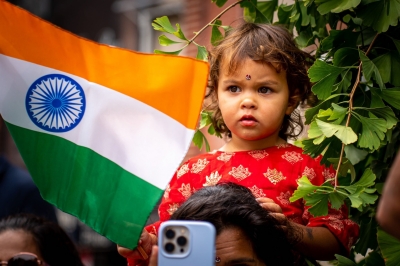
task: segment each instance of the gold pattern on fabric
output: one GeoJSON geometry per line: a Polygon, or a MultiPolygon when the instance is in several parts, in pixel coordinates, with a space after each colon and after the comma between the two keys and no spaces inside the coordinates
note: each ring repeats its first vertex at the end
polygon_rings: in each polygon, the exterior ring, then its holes
{"type": "Polygon", "coordinates": [[[171,215],[179,208],[179,204],[177,203],[171,203],[173,204],[169,204],[169,207],[167,211],[169,214],[170,215],[171,215]]]}
{"type": "Polygon", "coordinates": [[[246,178],[252,174],[248,171],[248,168],[246,168],[241,165],[237,166],[239,167],[232,167],[232,170],[228,173],[231,175],[239,181],[241,181],[245,179],[246,178]]]}
{"type": "Polygon", "coordinates": [[[234,154],[235,153],[221,153],[220,156],[217,157],[217,160],[224,161],[224,162],[228,162],[234,154]]]}
{"type": "Polygon", "coordinates": [[[302,160],[303,160],[303,159],[300,153],[296,152],[285,152],[283,156],[282,154],[282,158],[289,162],[289,163],[293,164],[298,162],[302,160]]]}
{"type": "Polygon", "coordinates": [[[181,166],[177,173],[177,178],[179,178],[183,175],[187,173],[189,170],[188,164],[185,164],[181,166]]]}
{"type": "Polygon", "coordinates": [[[267,195],[263,192],[263,190],[259,188],[255,185],[249,188],[254,196],[255,197],[257,198],[264,197],[267,195]]]}
{"type": "Polygon", "coordinates": [[[278,149],[282,148],[286,148],[291,146],[291,145],[287,143],[284,143],[280,144],[276,145],[276,146],[278,149]]]}
{"type": "Polygon", "coordinates": [[[289,199],[291,196],[291,192],[289,191],[285,192],[281,192],[280,194],[277,198],[278,201],[283,205],[288,205],[290,204],[290,200],[289,199]]]}
{"type": "Polygon", "coordinates": [[[178,190],[182,195],[186,199],[188,199],[192,194],[192,192],[191,187],[189,182],[187,185],[183,183],[181,187],[181,188],[178,189],[178,190]]]}
{"type": "Polygon", "coordinates": [[[323,176],[325,180],[326,181],[335,177],[335,173],[329,172],[331,171],[327,168],[324,168],[323,172],[322,173],[323,176]]]}
{"type": "Polygon", "coordinates": [[[210,176],[206,176],[206,181],[203,185],[204,187],[207,186],[215,186],[222,177],[223,176],[219,174],[217,170],[216,172],[210,174],[210,176]]]}
{"type": "Polygon", "coordinates": [[[302,176],[307,176],[309,180],[311,180],[315,178],[316,176],[316,174],[313,168],[310,168],[306,166],[302,174],[302,176]]]}
{"type": "Polygon", "coordinates": [[[255,151],[250,151],[247,153],[257,160],[263,159],[264,158],[269,155],[265,150],[253,150],[255,151]]]}
{"type": "Polygon", "coordinates": [[[164,194],[164,198],[167,199],[169,198],[169,194],[171,190],[170,185],[171,184],[168,184],[165,190],[164,194]]]}
{"type": "Polygon", "coordinates": [[[281,181],[286,179],[286,178],[282,173],[275,169],[272,169],[268,168],[266,172],[263,175],[270,180],[270,182],[274,184],[275,185],[281,181]]]}
{"type": "Polygon", "coordinates": [[[191,172],[194,173],[198,173],[202,171],[206,166],[206,165],[210,162],[206,160],[208,159],[200,159],[196,162],[198,163],[193,164],[192,167],[191,172]]]}

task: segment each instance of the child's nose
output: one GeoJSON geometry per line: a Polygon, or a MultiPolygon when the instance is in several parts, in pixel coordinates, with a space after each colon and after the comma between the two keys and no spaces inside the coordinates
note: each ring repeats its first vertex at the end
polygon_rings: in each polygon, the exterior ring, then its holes
{"type": "Polygon", "coordinates": [[[251,109],[256,108],[256,104],[254,100],[250,97],[247,97],[243,99],[241,105],[242,108],[247,108],[251,109]]]}

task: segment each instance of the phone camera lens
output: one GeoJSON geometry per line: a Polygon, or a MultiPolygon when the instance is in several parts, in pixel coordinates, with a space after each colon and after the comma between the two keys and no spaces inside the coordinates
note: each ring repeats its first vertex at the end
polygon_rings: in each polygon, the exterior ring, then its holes
{"type": "Polygon", "coordinates": [[[187,242],[187,241],[186,237],[182,236],[181,236],[177,238],[177,242],[180,246],[184,246],[187,242]]]}
{"type": "Polygon", "coordinates": [[[165,250],[170,253],[173,252],[175,247],[174,244],[171,243],[167,243],[165,246],[165,250]]]}
{"type": "Polygon", "coordinates": [[[175,231],[174,231],[170,229],[168,229],[165,234],[168,239],[171,239],[175,237],[175,231]]]}

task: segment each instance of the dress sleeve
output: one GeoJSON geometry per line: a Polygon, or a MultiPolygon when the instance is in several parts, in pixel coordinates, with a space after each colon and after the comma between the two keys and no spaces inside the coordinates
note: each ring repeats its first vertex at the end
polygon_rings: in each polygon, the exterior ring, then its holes
{"type": "Polygon", "coordinates": [[[161,202],[158,209],[158,213],[161,221],[156,222],[145,227],[146,230],[150,233],[157,235],[159,227],[163,221],[169,220],[171,216],[180,206],[184,202],[189,198],[194,191],[192,187],[191,181],[191,175],[189,171],[189,161],[180,167],[176,172],[170,182],[165,191],[161,202]]]}
{"type": "MultiPolygon", "coordinates": [[[[329,229],[335,236],[339,240],[342,245],[348,252],[357,239],[359,234],[359,225],[348,218],[348,209],[346,205],[344,205],[338,210],[331,208],[329,203],[328,210],[328,215],[324,216],[314,217],[308,212],[309,207],[306,207],[303,213],[303,221],[305,221],[307,226],[314,227],[325,227],[329,229]]],[[[320,185],[329,179],[334,178],[335,174],[335,170],[331,167],[327,167],[320,165],[320,157],[316,161],[315,169],[316,177],[310,181],[315,185],[320,185]]]]}

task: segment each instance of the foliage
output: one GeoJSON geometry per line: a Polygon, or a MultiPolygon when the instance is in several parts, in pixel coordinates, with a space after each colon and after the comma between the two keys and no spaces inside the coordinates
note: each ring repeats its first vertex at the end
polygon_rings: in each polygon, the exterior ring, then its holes
{"type": "MultiPolygon", "coordinates": [[[[245,20],[260,23],[271,23],[284,25],[288,30],[297,34],[295,39],[300,48],[314,47],[315,62],[309,70],[309,76],[313,84],[312,90],[319,100],[315,105],[307,110],[305,115],[306,121],[309,125],[308,136],[301,144],[305,152],[314,157],[323,154],[323,163],[328,165],[332,164],[337,170],[336,176],[320,186],[314,186],[305,176],[298,180],[299,187],[292,196],[292,202],[302,198],[313,215],[326,215],[328,203],[334,208],[338,208],[344,203],[348,205],[351,218],[360,224],[360,237],[358,242],[352,247],[353,251],[366,255],[368,250],[372,251],[360,262],[355,262],[352,256],[348,258],[337,255],[334,264],[339,265],[386,265],[397,265],[400,260],[399,245],[390,236],[379,230],[374,218],[378,201],[386,176],[400,145],[399,137],[400,127],[398,123],[400,116],[400,27],[398,23],[400,15],[400,0],[297,0],[292,4],[279,4],[277,0],[242,0],[230,5],[195,35],[192,39],[188,40],[182,32],[179,23],[173,28],[166,17],[156,19],[153,25],[155,29],[175,36],[182,40],[183,45],[173,54],[179,54],[184,48],[192,43],[198,47],[198,59],[206,60],[207,51],[204,46],[194,43],[194,39],[207,27],[212,27],[211,45],[216,45],[230,28],[223,25],[221,18],[226,11],[236,5],[242,7],[245,20]]],[[[209,144],[201,133],[196,133],[194,141],[198,146],[209,144]]],[[[210,126],[210,113],[203,112],[200,127],[210,126]]],[[[159,43],[165,45],[178,45],[162,34],[159,43]]],[[[212,0],[218,7],[224,7],[228,0],[212,0]]],[[[208,132],[214,133],[212,126],[208,132]]]]}

